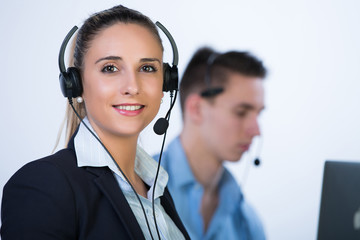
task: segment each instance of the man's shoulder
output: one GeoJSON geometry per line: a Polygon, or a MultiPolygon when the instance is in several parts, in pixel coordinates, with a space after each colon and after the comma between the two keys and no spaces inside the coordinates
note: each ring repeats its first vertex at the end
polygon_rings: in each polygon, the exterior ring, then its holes
{"type": "MultiPolygon", "coordinates": [[[[168,166],[169,163],[170,165],[173,161],[169,159],[172,159],[180,157],[180,154],[178,154],[179,150],[182,150],[182,146],[180,140],[179,142],[179,137],[175,137],[168,145],[164,150],[161,156],[161,165],[166,169],[168,166]]],[[[152,156],[157,162],[159,161],[160,153],[157,153],[152,156]]]]}

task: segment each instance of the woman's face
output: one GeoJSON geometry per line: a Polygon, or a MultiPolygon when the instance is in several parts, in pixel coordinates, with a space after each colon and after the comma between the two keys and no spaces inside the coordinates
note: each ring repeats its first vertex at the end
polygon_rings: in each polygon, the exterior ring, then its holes
{"type": "Polygon", "coordinates": [[[152,121],[158,111],[163,94],[162,90],[163,78],[162,55],[162,48],[159,42],[149,30],[137,24],[131,24],[117,23],[101,31],[93,40],[84,58],[83,79],[83,94],[88,118],[97,134],[103,136],[119,137],[136,136],[152,121]]]}

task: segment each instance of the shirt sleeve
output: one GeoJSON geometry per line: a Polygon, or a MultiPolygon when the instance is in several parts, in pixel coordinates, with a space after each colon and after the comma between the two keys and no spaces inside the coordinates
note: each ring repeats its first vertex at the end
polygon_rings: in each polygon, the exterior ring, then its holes
{"type": "Polygon", "coordinates": [[[1,229],[1,236],[3,240],[12,239],[76,239],[76,219],[75,212],[74,195],[70,185],[64,173],[57,167],[53,163],[45,161],[35,161],[26,165],[11,177],[3,189],[3,195],[1,213],[2,224],[1,229]]]}

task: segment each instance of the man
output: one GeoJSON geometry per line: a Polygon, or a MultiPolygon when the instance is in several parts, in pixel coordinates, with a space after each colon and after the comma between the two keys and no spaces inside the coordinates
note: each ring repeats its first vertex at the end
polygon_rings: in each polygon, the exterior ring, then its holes
{"type": "Polygon", "coordinates": [[[261,61],[248,53],[235,51],[219,54],[208,48],[202,48],[196,52],[185,70],[180,85],[180,98],[184,124],[180,135],[171,142],[162,157],[161,164],[169,173],[168,187],[173,198],[178,212],[192,239],[265,239],[265,234],[260,221],[254,211],[245,200],[240,188],[235,179],[223,165],[225,161],[236,162],[250,147],[253,137],[260,135],[259,125],[257,119],[264,106],[264,97],[263,80],[266,74],[266,70],[261,61]]]}

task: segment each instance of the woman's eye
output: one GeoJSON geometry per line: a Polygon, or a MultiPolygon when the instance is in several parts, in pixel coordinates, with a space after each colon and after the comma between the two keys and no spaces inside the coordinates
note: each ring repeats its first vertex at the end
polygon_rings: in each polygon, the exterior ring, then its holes
{"type": "Polygon", "coordinates": [[[141,71],[146,72],[154,72],[158,70],[154,67],[149,65],[146,65],[141,67],[141,71]]]}
{"type": "Polygon", "coordinates": [[[109,65],[105,66],[102,70],[102,72],[109,73],[115,72],[119,70],[118,69],[116,66],[112,65],[109,65]]]}

